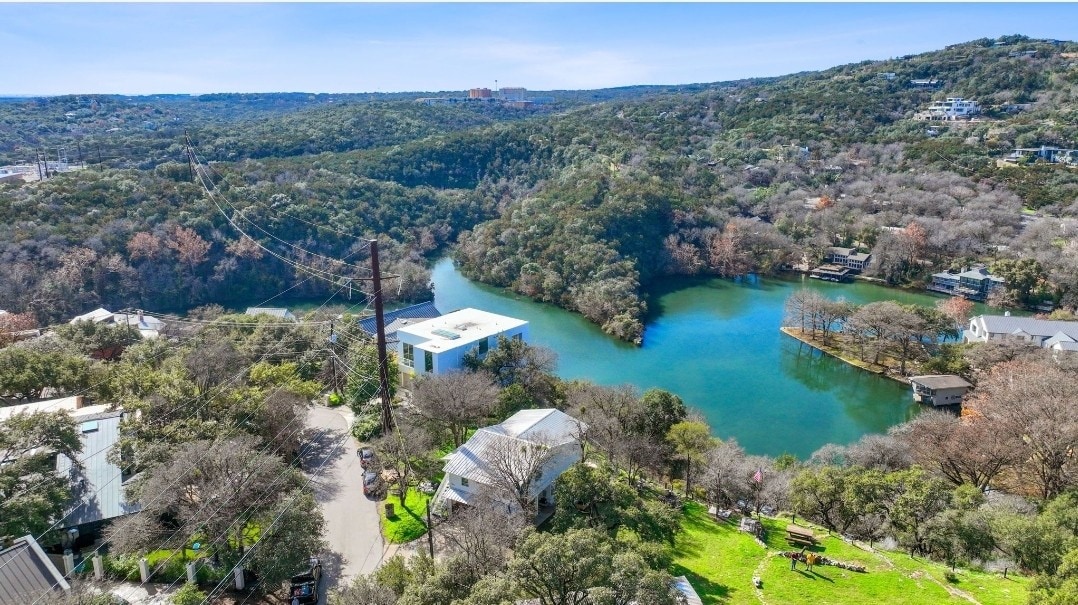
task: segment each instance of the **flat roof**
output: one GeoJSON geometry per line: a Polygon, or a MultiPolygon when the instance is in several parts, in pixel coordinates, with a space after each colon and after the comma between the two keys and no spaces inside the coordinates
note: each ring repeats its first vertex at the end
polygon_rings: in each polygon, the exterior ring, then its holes
{"type": "Polygon", "coordinates": [[[931,389],[966,388],[973,387],[970,383],[958,376],[952,375],[926,375],[924,376],[914,376],[909,378],[910,382],[922,385],[931,389]]]}
{"type": "Polygon", "coordinates": [[[415,324],[402,326],[397,330],[397,334],[407,334],[424,340],[416,348],[435,352],[452,349],[470,344],[508,330],[527,325],[527,321],[471,308],[466,308],[415,324]]]}

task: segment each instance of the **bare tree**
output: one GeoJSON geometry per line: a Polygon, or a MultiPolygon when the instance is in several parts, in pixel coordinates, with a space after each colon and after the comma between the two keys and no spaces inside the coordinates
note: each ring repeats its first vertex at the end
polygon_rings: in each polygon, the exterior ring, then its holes
{"type": "Polygon", "coordinates": [[[483,461],[490,478],[495,495],[510,498],[519,505],[522,510],[529,510],[532,500],[532,486],[541,478],[545,466],[555,455],[555,445],[550,438],[540,435],[524,440],[507,437],[496,439],[485,449],[483,461]]]}
{"type": "Polygon", "coordinates": [[[421,415],[433,426],[438,429],[445,429],[449,434],[454,447],[460,446],[465,440],[468,429],[475,426],[482,420],[494,413],[497,405],[498,388],[494,385],[492,376],[483,370],[478,372],[456,372],[438,375],[433,375],[418,381],[413,390],[413,400],[421,415]]]}
{"type": "Polygon", "coordinates": [[[988,420],[975,416],[961,418],[943,411],[932,410],[920,414],[911,421],[893,430],[893,436],[907,444],[910,453],[918,464],[938,473],[955,485],[968,483],[983,490],[987,488],[998,475],[1016,463],[1021,453],[1022,443],[1012,435],[996,431],[988,420]]]}
{"type": "Polygon", "coordinates": [[[888,472],[906,469],[912,465],[911,446],[905,441],[899,439],[892,435],[868,434],[846,448],[846,461],[849,465],[888,472]]]}
{"type": "Polygon", "coordinates": [[[1029,479],[1030,486],[1041,498],[1049,499],[1075,485],[1078,479],[1074,453],[1078,447],[1078,382],[1072,374],[1051,363],[1010,362],[997,366],[982,380],[969,403],[969,407],[991,424],[994,429],[1021,441],[1024,446],[1024,461],[1019,465],[1024,471],[1017,476],[1029,479]]]}
{"type": "Polygon", "coordinates": [[[480,489],[471,499],[470,505],[453,514],[441,527],[448,544],[467,561],[469,567],[475,571],[476,578],[503,567],[511,556],[511,550],[530,525],[530,520],[523,510],[506,511],[503,503],[499,502],[490,489],[480,489]]]}
{"type": "Polygon", "coordinates": [[[431,474],[434,467],[434,461],[430,454],[434,446],[428,432],[420,428],[406,416],[398,414],[396,418],[397,427],[393,433],[383,436],[377,445],[382,462],[397,473],[396,485],[398,496],[403,507],[405,503],[410,477],[414,474],[431,474]]]}

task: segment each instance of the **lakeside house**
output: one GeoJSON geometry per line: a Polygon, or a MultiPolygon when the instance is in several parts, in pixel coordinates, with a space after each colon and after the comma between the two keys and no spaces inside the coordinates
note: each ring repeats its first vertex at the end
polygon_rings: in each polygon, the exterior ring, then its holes
{"type": "Polygon", "coordinates": [[[815,268],[810,271],[810,277],[826,281],[839,282],[847,281],[851,273],[849,269],[836,264],[826,264],[815,268]]]}
{"type": "Polygon", "coordinates": [[[498,336],[527,341],[529,322],[472,308],[466,308],[415,324],[401,325],[396,331],[397,345],[396,349],[401,375],[401,385],[407,389],[416,376],[426,374],[443,374],[463,369],[464,355],[474,350],[481,357],[485,356],[491,347],[497,346],[498,336]]]}
{"type": "Polygon", "coordinates": [[[1005,280],[991,274],[985,267],[976,267],[960,273],[942,272],[933,274],[931,282],[926,288],[927,290],[955,296],[961,296],[974,301],[984,302],[992,292],[1005,286],[1005,280]]]}
{"type": "Polygon", "coordinates": [[[867,253],[858,252],[856,248],[836,247],[829,247],[825,253],[824,258],[825,262],[835,264],[844,267],[853,271],[861,271],[868,267],[871,261],[871,254],[867,253]]]}
{"type": "Polygon", "coordinates": [[[519,507],[515,494],[506,493],[509,483],[527,491],[526,498],[538,523],[553,513],[555,480],[582,457],[579,437],[586,428],[583,422],[553,408],[521,410],[498,425],[479,428],[465,443],[443,458],[445,475],[432,499],[432,509],[447,512],[458,506],[475,504],[481,495],[487,494],[511,511],[519,507]]]}
{"type": "Polygon", "coordinates": [[[248,307],[245,311],[245,315],[250,316],[266,315],[288,321],[297,321],[297,317],[286,308],[268,307],[248,307]]]}
{"type": "Polygon", "coordinates": [[[970,319],[969,327],[964,333],[964,342],[987,342],[995,340],[1009,340],[1026,342],[1039,347],[1064,352],[1078,352],[1078,321],[1066,321],[1038,319],[1030,317],[1016,317],[1008,315],[979,315],[970,319]]]}
{"type": "Polygon", "coordinates": [[[936,406],[957,405],[961,404],[965,394],[973,385],[958,376],[952,375],[924,375],[910,377],[909,380],[913,388],[913,399],[919,403],[936,406]]]}

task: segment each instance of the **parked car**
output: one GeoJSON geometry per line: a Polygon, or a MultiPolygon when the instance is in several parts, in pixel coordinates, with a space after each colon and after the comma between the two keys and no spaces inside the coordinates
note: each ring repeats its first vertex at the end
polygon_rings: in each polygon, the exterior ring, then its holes
{"type": "Polygon", "coordinates": [[[366,471],[363,476],[363,491],[364,495],[370,495],[375,492],[379,491],[382,483],[381,477],[378,473],[371,471],[366,471]]]}
{"type": "Polygon", "coordinates": [[[292,577],[290,585],[290,605],[310,605],[318,602],[320,582],[322,577],[322,567],[319,559],[311,557],[309,561],[309,568],[305,571],[292,577]]]}
{"type": "Polygon", "coordinates": [[[375,457],[375,450],[371,447],[363,447],[358,451],[361,467],[365,469],[369,468],[375,457]]]}

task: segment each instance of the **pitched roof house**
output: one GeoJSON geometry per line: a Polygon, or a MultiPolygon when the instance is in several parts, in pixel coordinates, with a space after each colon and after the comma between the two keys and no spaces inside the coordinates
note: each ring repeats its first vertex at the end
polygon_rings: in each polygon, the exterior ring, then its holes
{"type": "Polygon", "coordinates": [[[964,341],[969,342],[987,342],[991,340],[1019,340],[1044,348],[1049,348],[1059,351],[1078,351],[1078,321],[1068,321],[1046,320],[1027,317],[988,315],[980,315],[970,319],[969,328],[964,331],[964,341]]]}
{"type": "Polygon", "coordinates": [[[519,506],[517,501],[522,496],[536,509],[553,504],[555,480],[582,456],[578,437],[586,426],[578,420],[556,409],[521,410],[500,424],[478,429],[469,440],[445,457],[444,478],[435,494],[433,508],[444,510],[460,504],[471,505],[484,490],[512,510],[519,506]],[[527,494],[506,494],[506,483],[516,482],[527,494]]]}

